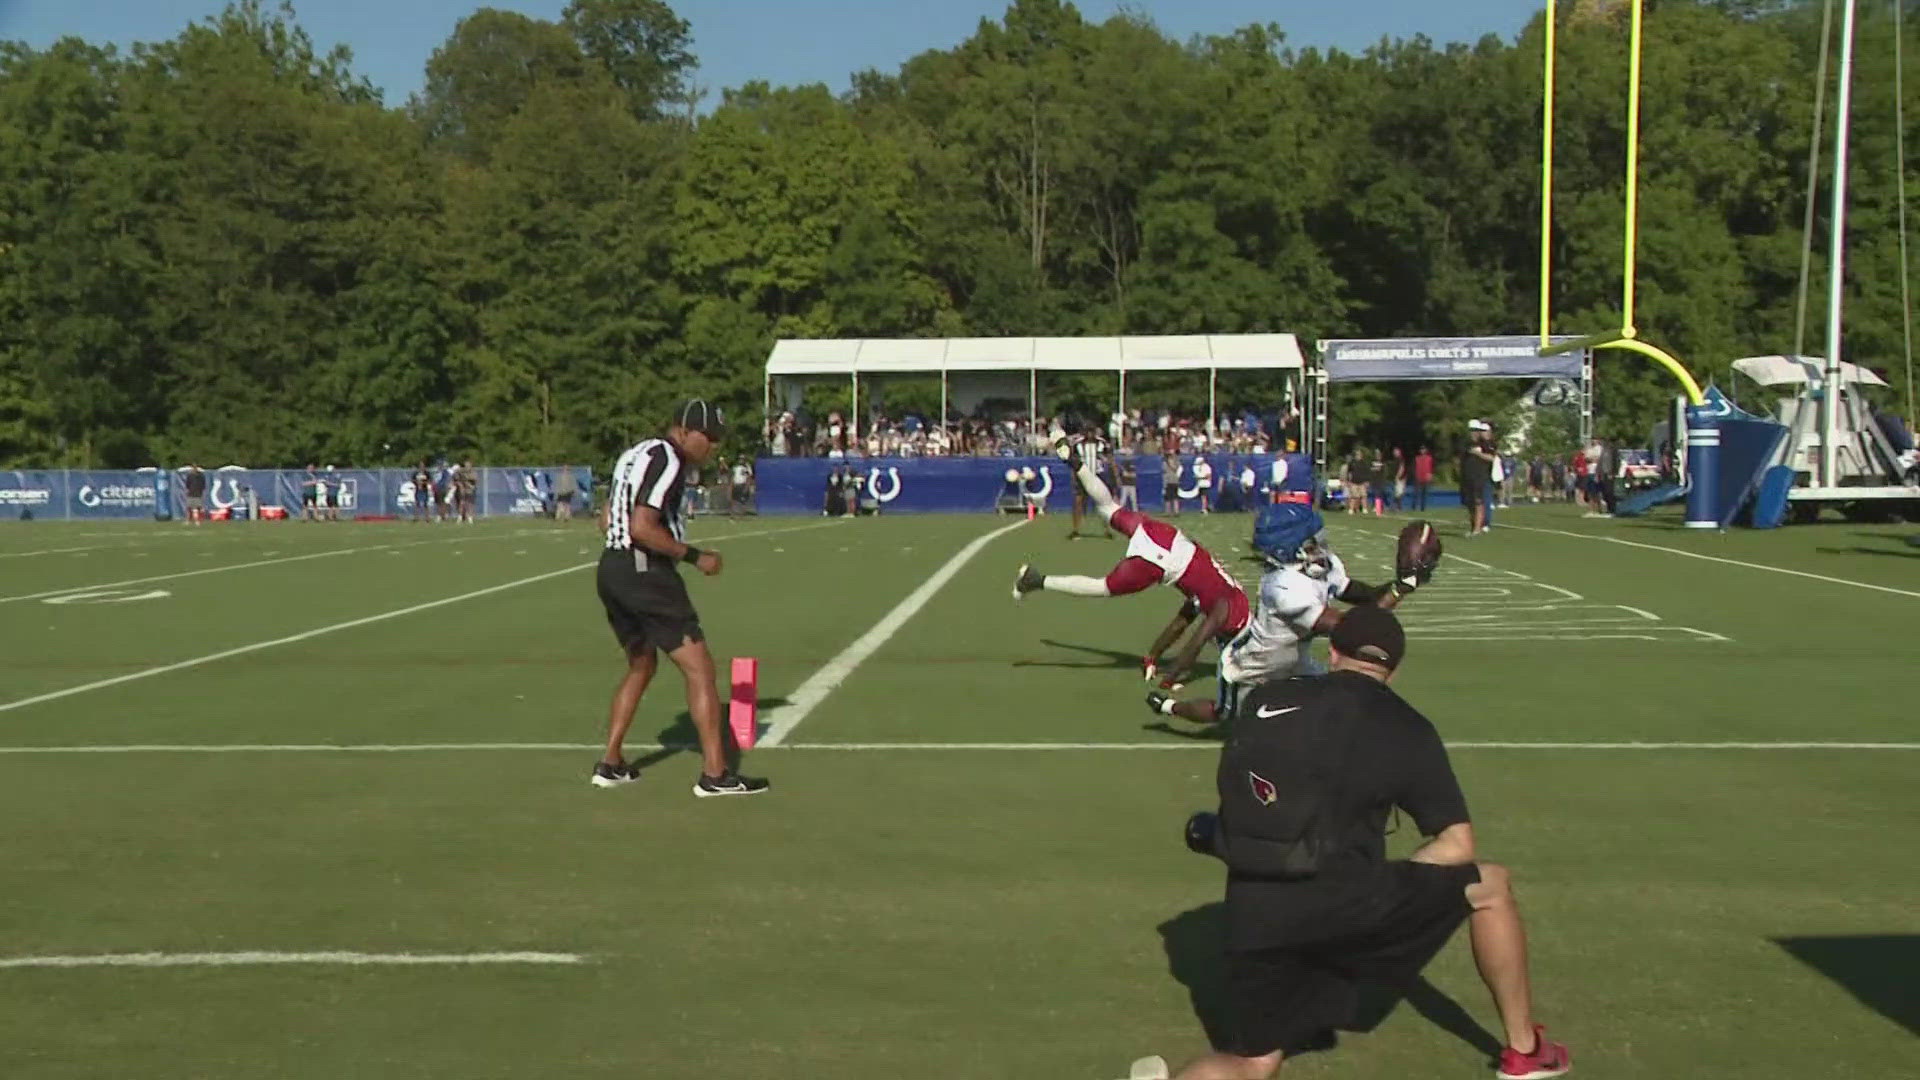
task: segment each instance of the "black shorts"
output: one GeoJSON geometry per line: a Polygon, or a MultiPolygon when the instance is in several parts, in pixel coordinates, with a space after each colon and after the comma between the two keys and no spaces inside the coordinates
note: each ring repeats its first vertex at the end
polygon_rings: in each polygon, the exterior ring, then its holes
{"type": "Polygon", "coordinates": [[[603,552],[597,569],[596,586],[609,624],[622,648],[631,654],[646,647],[671,652],[687,643],[704,641],[704,634],[685,586],[673,564],[656,555],[645,557],[662,564],[642,571],[636,567],[636,551],[609,548],[603,552]]]}
{"type": "MultiPolygon", "coordinates": [[[[1363,1025],[1362,984],[1404,993],[1472,911],[1464,890],[1480,879],[1475,865],[1444,867],[1395,861],[1365,881],[1364,889],[1325,907],[1318,917],[1301,919],[1300,940],[1279,947],[1228,952],[1228,1000],[1223,1051],[1245,1057],[1260,1057],[1277,1050],[1289,1056],[1323,1044],[1330,1031],[1363,1025]]],[[[1272,885],[1265,888],[1286,889],[1300,886],[1272,885]]]]}
{"type": "Polygon", "coordinates": [[[1472,509],[1480,504],[1482,492],[1479,486],[1463,486],[1460,490],[1460,494],[1462,506],[1468,509],[1472,509]]]}

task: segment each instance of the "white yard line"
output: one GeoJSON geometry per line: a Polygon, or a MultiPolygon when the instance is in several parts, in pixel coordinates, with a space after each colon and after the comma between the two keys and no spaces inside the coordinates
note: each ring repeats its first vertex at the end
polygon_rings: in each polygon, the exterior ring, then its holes
{"type": "Polygon", "coordinates": [[[1759,564],[1663,546],[1580,532],[1513,525],[1499,527],[1531,532],[1605,542],[1723,564],[1907,597],[1920,598],[1919,592],[1763,564],[1759,564]]]}
{"type": "MultiPolygon", "coordinates": [[[[463,534],[436,538],[331,550],[199,569],[113,582],[79,585],[30,594],[0,596],[0,604],[41,599],[59,595],[167,581],[271,565],[285,564],[363,552],[393,551],[426,545],[545,536],[557,539],[584,539],[590,542],[598,540],[598,533],[577,534],[537,528],[500,533],[463,534]]],[[[716,543],[732,539],[826,527],[838,521],[788,528],[719,534],[711,537],[716,543]]]]}
{"type": "MultiPolygon", "coordinates": [[[[196,754],[285,753],[392,754],[446,752],[576,752],[602,749],[600,743],[496,743],[350,744],[174,744],[0,747],[0,755],[196,754]]],[[[1586,751],[1819,751],[1885,751],[1920,750],[1920,742],[1822,741],[1732,741],[1708,742],[1644,741],[1468,741],[1447,742],[1451,750],[1586,751]]],[[[782,743],[764,748],[791,751],[885,752],[894,751],[1009,751],[1022,752],[1219,750],[1219,743],[1209,739],[1151,742],[934,742],[782,743]]],[[[697,744],[629,744],[629,749],[697,749],[697,744]]]]}
{"type": "Polygon", "coordinates": [[[0,559],[10,559],[99,550],[111,547],[118,547],[122,545],[88,545],[72,547],[34,550],[32,551],[0,553],[0,559]]]}
{"type": "Polygon", "coordinates": [[[281,637],[240,646],[173,663],[152,667],[51,692],[0,704],[0,713],[148,678],[284,645],[292,644],[343,631],[493,594],[593,567],[595,563],[583,563],[501,584],[281,637]]]}
{"type": "MultiPolygon", "coordinates": [[[[1920,750],[1919,742],[1582,742],[1450,741],[1445,744],[1451,750],[1604,750],[1627,751],[1676,750],[1920,750]]],[[[1095,750],[1144,751],[1199,749],[1220,750],[1218,742],[1197,739],[1178,742],[1126,743],[835,743],[789,744],[787,749],[858,751],[941,750],[968,751],[1091,751],[1095,750]]]]}
{"type": "Polygon", "coordinates": [[[287,556],[111,582],[72,586],[35,593],[0,597],[0,604],[41,599],[65,594],[175,580],[271,565],[286,564],[358,553],[400,549],[432,544],[511,538],[526,535],[523,531],[503,534],[469,535],[348,548],[342,548],[291,556],[287,556]]]}
{"type": "MultiPolygon", "coordinates": [[[[1587,601],[1586,597],[1567,589],[1536,580],[1530,576],[1449,552],[1445,556],[1446,561],[1463,563],[1486,573],[1468,578],[1446,576],[1434,590],[1439,596],[1457,606],[1492,605],[1499,611],[1549,610],[1510,604],[1496,596],[1486,600],[1463,601],[1458,596],[1469,590],[1481,590],[1500,580],[1551,591],[1570,601],[1587,601]],[[1461,589],[1454,582],[1469,582],[1467,589],[1461,589]]],[[[1513,640],[1514,633],[1472,637],[1430,633],[1436,622],[1451,621],[1447,609],[1431,613],[1417,613],[1417,609],[1402,615],[1409,627],[1424,627],[1423,636],[1452,641],[1474,641],[1513,640]]],[[[1643,609],[1622,605],[1595,604],[1596,607],[1615,608],[1660,624],[1661,629],[1688,635],[1698,641],[1731,642],[1725,635],[1690,627],[1676,626],[1643,609]]],[[[1645,634],[1622,635],[1601,632],[1596,634],[1540,633],[1538,640],[1657,640],[1645,634]]],[[[1538,631],[1578,629],[1567,624],[1537,623],[1515,623],[1515,632],[1524,637],[1532,637],[1538,631]]],[[[1355,532],[1372,538],[1392,541],[1394,536],[1356,527],[1355,532]]],[[[1485,618],[1489,616],[1467,615],[1452,618],[1485,618]]],[[[1501,595],[1512,596],[1503,589],[1501,595]]]]}
{"type": "Polygon", "coordinates": [[[301,965],[398,966],[501,964],[526,965],[570,965],[585,962],[581,955],[570,953],[536,952],[494,952],[441,954],[421,953],[374,953],[339,951],[305,952],[250,951],[210,953],[139,953],[0,957],[0,969],[116,967],[172,967],[301,965]]]}
{"type": "MultiPolygon", "coordinates": [[[[271,648],[303,641],[509,590],[593,567],[596,563],[588,562],[460,594],[293,634],[224,650],[185,660],[144,669],[51,692],[0,704],[0,713],[214,662],[271,648]]],[[[728,539],[790,532],[826,527],[832,522],[804,526],[731,534],[728,539]]]]}
{"type": "Polygon", "coordinates": [[[770,709],[764,715],[767,730],[758,740],[758,745],[779,746],[791,732],[869,656],[880,648],[926,604],[972,557],[993,540],[1026,523],[1021,521],[994,530],[969,542],[926,581],[898,604],[867,632],[807,679],[789,696],[786,704],[770,709]]]}
{"type": "MultiPolygon", "coordinates": [[[[497,743],[350,744],[154,744],[74,746],[22,746],[0,747],[0,755],[135,753],[219,754],[228,753],[332,753],[366,754],[466,751],[578,751],[604,748],[604,744],[544,743],[497,743]]],[[[631,748],[663,749],[659,744],[643,744],[629,741],[626,745],[631,748]]]]}

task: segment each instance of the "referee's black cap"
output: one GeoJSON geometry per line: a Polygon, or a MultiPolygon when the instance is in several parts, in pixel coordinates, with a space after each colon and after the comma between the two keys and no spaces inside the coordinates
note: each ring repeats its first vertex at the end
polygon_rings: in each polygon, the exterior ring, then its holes
{"type": "Polygon", "coordinates": [[[725,435],[726,425],[721,409],[702,398],[689,398],[677,407],[669,424],[705,434],[709,439],[717,442],[725,435]]]}
{"type": "Polygon", "coordinates": [[[1406,640],[1404,629],[1392,611],[1372,604],[1363,604],[1349,608],[1329,636],[1331,646],[1341,654],[1352,659],[1393,669],[1397,668],[1405,656],[1406,640]]]}

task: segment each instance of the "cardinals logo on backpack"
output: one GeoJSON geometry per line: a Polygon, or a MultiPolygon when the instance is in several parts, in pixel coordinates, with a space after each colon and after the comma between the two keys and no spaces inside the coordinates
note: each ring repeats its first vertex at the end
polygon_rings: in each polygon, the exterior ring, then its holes
{"type": "Polygon", "coordinates": [[[1272,782],[1249,770],[1247,774],[1254,797],[1263,805],[1272,805],[1277,799],[1277,788],[1272,782]]]}

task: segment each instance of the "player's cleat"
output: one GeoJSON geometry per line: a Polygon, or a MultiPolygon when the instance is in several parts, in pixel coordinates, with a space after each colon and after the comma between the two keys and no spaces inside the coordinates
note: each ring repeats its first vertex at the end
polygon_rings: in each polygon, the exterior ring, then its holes
{"type": "Polygon", "coordinates": [[[1019,599],[1030,592],[1040,590],[1044,584],[1044,575],[1034,569],[1029,565],[1023,564],[1019,570],[1013,592],[1014,598],[1019,599]]]}
{"type": "Polygon", "coordinates": [[[1138,1059],[1132,1063],[1127,1080],[1169,1080],[1171,1074],[1168,1064],[1164,1058],[1156,1055],[1138,1059]]]}
{"type": "Polygon", "coordinates": [[[1168,694],[1157,691],[1148,691],[1145,696],[1145,700],[1150,710],[1159,715],[1172,715],[1171,707],[1174,703],[1174,699],[1168,694]]]}
{"type": "Polygon", "coordinates": [[[1161,679],[1158,684],[1160,690],[1170,693],[1176,693],[1185,688],[1184,682],[1176,681],[1173,677],[1169,676],[1161,679]]]}
{"type": "Polygon", "coordinates": [[[1524,1054],[1510,1047],[1502,1049],[1498,1070],[1494,1074],[1501,1080],[1543,1080],[1565,1074],[1571,1067],[1570,1054],[1565,1046],[1548,1040],[1543,1026],[1534,1025],[1535,1045],[1533,1052],[1524,1054]]]}
{"type": "Polygon", "coordinates": [[[1144,681],[1151,682],[1155,681],[1158,674],[1158,669],[1156,660],[1152,658],[1143,658],[1142,665],[1143,677],[1144,681]]]}
{"type": "Polygon", "coordinates": [[[763,793],[769,790],[770,784],[766,779],[745,777],[732,770],[718,777],[708,777],[703,774],[693,787],[694,794],[700,798],[740,795],[750,795],[763,793]]]}
{"type": "Polygon", "coordinates": [[[639,779],[639,772],[631,766],[624,763],[612,764],[602,761],[595,765],[589,780],[596,787],[609,788],[627,784],[639,779]]]}

